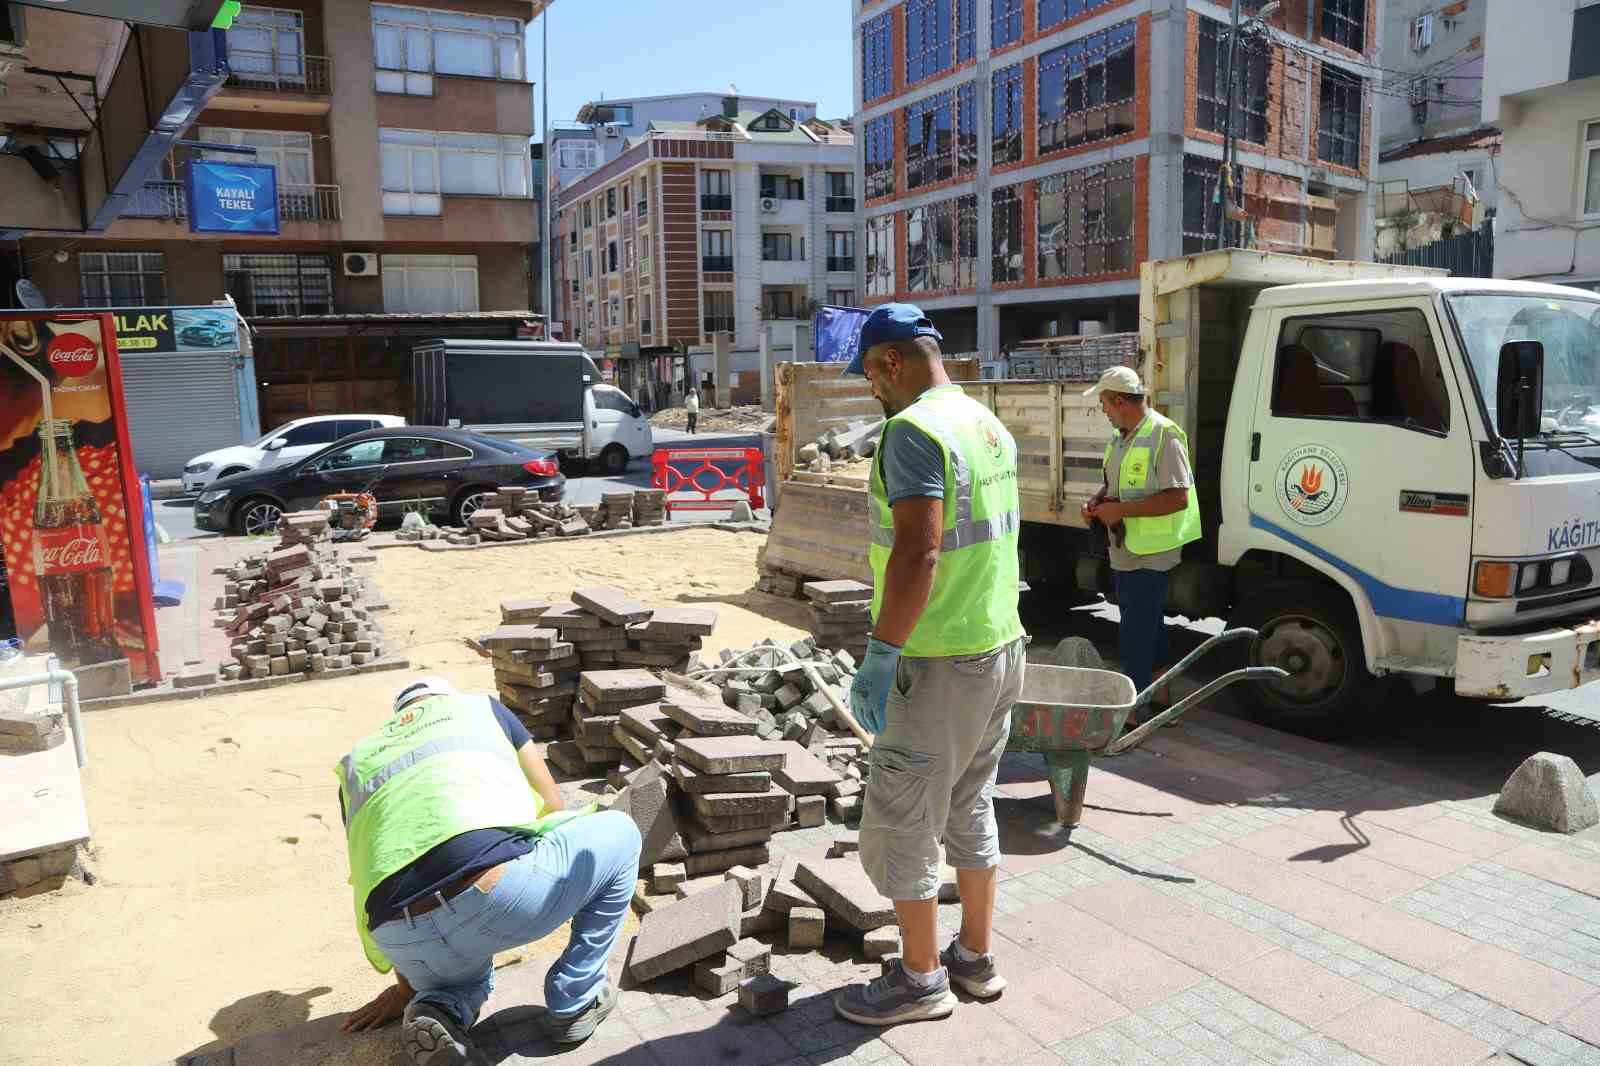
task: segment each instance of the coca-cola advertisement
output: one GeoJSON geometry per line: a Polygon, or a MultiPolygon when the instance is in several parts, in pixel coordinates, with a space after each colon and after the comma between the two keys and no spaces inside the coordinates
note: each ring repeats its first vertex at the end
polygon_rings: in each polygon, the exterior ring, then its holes
{"type": "Polygon", "coordinates": [[[69,669],[126,657],[136,683],[160,680],[148,559],[145,553],[141,494],[131,465],[112,318],[109,314],[6,313],[0,316],[0,542],[15,629],[27,653],[52,653],[69,669]]]}

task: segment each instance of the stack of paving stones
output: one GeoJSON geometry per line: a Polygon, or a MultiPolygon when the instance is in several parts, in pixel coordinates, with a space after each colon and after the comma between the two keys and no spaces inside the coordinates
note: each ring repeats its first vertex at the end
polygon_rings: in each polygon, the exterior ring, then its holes
{"type": "Polygon", "coordinates": [[[873,590],[871,585],[849,580],[829,580],[804,583],[802,590],[812,607],[812,630],[818,647],[832,650],[842,649],[858,657],[864,656],[872,626],[871,609],[873,590]]]}
{"type": "Polygon", "coordinates": [[[285,515],[284,539],[292,542],[267,554],[247,558],[228,571],[223,594],[218,603],[218,625],[229,631],[234,662],[223,664],[219,671],[186,671],[178,680],[183,685],[211,684],[218,678],[233,680],[309,672],[314,674],[368,664],[382,657],[382,630],[373,620],[370,596],[364,580],[354,576],[329,539],[327,510],[285,515]]]}
{"type": "Polygon", "coordinates": [[[395,539],[410,541],[443,538],[452,545],[473,546],[483,541],[507,542],[558,536],[580,536],[590,532],[589,522],[578,509],[562,502],[542,501],[536,492],[520,486],[502,486],[488,498],[483,506],[469,516],[466,529],[439,530],[428,525],[421,529],[399,530],[395,539]]]}
{"type": "Polygon", "coordinates": [[[666,513],[666,489],[651,489],[634,491],[632,503],[632,522],[635,527],[661,526],[665,523],[666,513]]]}
{"type": "Polygon", "coordinates": [[[798,597],[804,581],[802,577],[768,565],[764,561],[766,547],[764,544],[757,552],[758,579],[755,585],[756,590],[768,594],[791,599],[798,597]]]}
{"type": "Polygon", "coordinates": [[[571,736],[571,715],[578,688],[581,662],[574,646],[562,640],[558,631],[542,621],[551,604],[536,600],[511,600],[500,604],[502,626],[480,641],[492,661],[500,700],[519,717],[535,739],[551,740],[571,736]]]}
{"type": "Polygon", "coordinates": [[[618,741],[616,735],[624,711],[658,703],[666,691],[664,683],[648,671],[637,669],[586,671],[580,674],[578,698],[573,706],[574,746],[586,769],[618,767],[628,752],[618,741]]]}
{"type": "Polygon", "coordinates": [[[602,493],[602,500],[591,523],[591,528],[610,530],[633,528],[634,493],[630,491],[610,491],[602,493]]]}
{"type": "Polygon", "coordinates": [[[713,633],[717,620],[717,613],[711,609],[680,607],[654,609],[646,620],[627,625],[627,647],[616,653],[617,661],[622,665],[672,670],[681,673],[690,669],[703,644],[703,638],[713,633]]]}

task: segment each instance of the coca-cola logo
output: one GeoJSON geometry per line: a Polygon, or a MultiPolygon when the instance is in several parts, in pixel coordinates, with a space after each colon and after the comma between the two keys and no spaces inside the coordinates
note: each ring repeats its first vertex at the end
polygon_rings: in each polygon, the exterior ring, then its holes
{"type": "Polygon", "coordinates": [[[61,529],[36,529],[38,557],[35,570],[42,576],[58,573],[68,573],[98,569],[109,565],[104,541],[95,527],[78,526],[61,529]]]}
{"type": "Polygon", "coordinates": [[[81,334],[65,333],[53,338],[47,350],[47,361],[54,372],[65,377],[81,377],[89,374],[97,367],[99,360],[98,349],[92,340],[81,334]]]}

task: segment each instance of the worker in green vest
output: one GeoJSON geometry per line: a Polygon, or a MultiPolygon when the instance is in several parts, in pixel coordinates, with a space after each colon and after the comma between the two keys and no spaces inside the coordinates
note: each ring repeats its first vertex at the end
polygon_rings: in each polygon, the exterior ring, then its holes
{"type": "Polygon", "coordinates": [[[951,982],[984,999],[1004,989],[990,944],[1000,850],[992,798],[999,761],[1008,740],[1012,707],[1020,695],[1024,666],[1023,632],[1018,613],[1018,538],[1020,525],[1016,444],[999,419],[946,377],[938,332],[921,309],[904,303],[878,306],[863,322],[857,355],[847,372],[865,373],[886,417],[870,480],[870,561],[874,580],[872,640],[851,688],[852,713],[875,737],[859,836],[861,864],[877,890],[893,901],[903,940],[902,960],[876,981],[847,988],[835,999],[836,1011],[849,1020],[876,1026],[947,1016],[955,1006],[951,982]],[[956,868],[963,915],[959,933],[940,953],[937,926],[941,836],[948,864],[956,868]]]}
{"type": "Polygon", "coordinates": [[[545,975],[548,1033],[559,1044],[585,1040],[618,1002],[606,968],[632,900],[641,845],[634,821],[622,812],[591,813],[565,810],[559,790],[527,730],[505,706],[487,696],[463,696],[444,678],[429,676],[410,681],[395,694],[392,716],[361,740],[335,769],[347,837],[356,924],[367,958],[379,972],[396,971],[396,983],[345,1021],[346,1030],[366,1030],[403,1017],[402,1041],[416,1066],[451,1066],[476,1060],[467,1034],[493,987],[493,955],[543,938],[571,921],[569,944],[545,975]]]}
{"type": "Polygon", "coordinates": [[[1104,452],[1102,488],[1081,508],[1085,523],[1098,521],[1107,527],[1115,594],[1120,613],[1119,654],[1121,668],[1141,693],[1151,684],[1157,663],[1170,663],[1164,616],[1170,572],[1180,563],[1184,545],[1201,537],[1199,506],[1184,431],[1149,405],[1144,384],[1132,368],[1114,365],[1084,395],[1098,397],[1102,410],[1115,431],[1104,452]]]}

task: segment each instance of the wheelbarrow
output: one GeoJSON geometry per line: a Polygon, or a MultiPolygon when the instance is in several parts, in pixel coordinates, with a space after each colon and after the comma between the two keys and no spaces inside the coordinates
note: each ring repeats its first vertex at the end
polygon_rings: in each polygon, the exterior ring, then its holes
{"type": "Polygon", "coordinates": [[[1124,734],[1130,715],[1148,703],[1152,694],[1180,675],[1213,648],[1232,641],[1255,638],[1256,630],[1238,627],[1209,638],[1146,689],[1136,693],[1132,680],[1122,673],[1101,669],[1027,664],[1023,690],[1012,711],[1011,732],[1006,750],[1044,754],[1058,821],[1065,827],[1076,827],[1081,819],[1091,758],[1121,754],[1139,745],[1151,734],[1222,689],[1242,681],[1260,681],[1288,677],[1287,672],[1275,667],[1244,667],[1219,676],[1148,721],[1124,734]]]}

